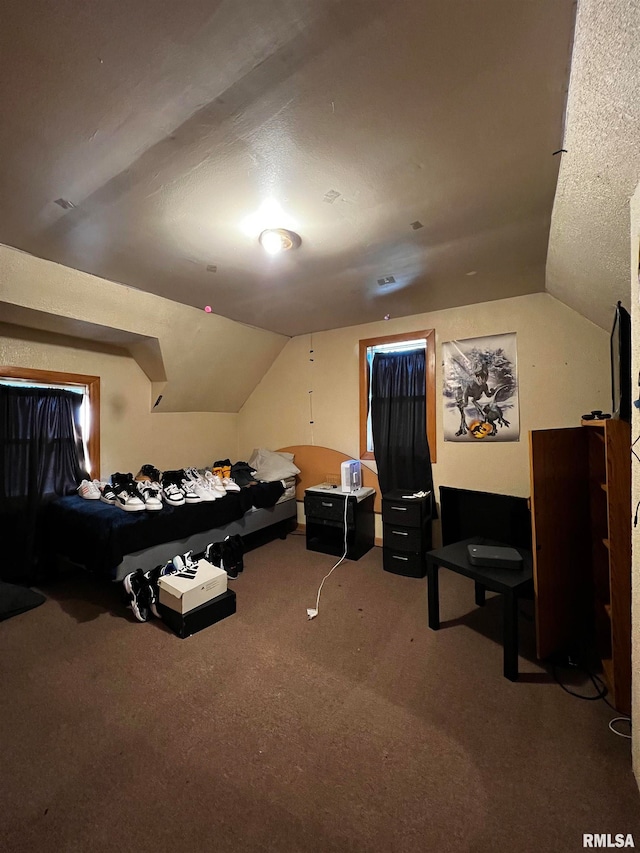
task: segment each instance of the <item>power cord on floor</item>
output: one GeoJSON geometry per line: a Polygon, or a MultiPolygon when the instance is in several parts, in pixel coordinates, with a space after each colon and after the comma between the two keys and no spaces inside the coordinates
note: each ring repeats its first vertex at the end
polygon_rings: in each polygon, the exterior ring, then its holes
{"type": "Polygon", "coordinates": [[[315,608],[307,608],[307,616],[308,620],[311,620],[318,616],[320,599],[322,589],[325,582],[333,572],[346,558],[348,547],[347,541],[348,537],[347,517],[348,509],[348,504],[349,498],[345,495],[344,506],[345,505],[343,522],[344,536],[344,550],[340,559],[323,578],[318,590],[315,608]]]}
{"type": "MultiPolygon", "coordinates": [[[[596,695],[586,695],[570,690],[566,685],[562,683],[557,673],[557,665],[552,663],[552,673],[555,680],[564,691],[576,698],[588,701],[594,701],[602,699],[613,711],[618,711],[606,697],[608,692],[608,688],[599,676],[591,672],[587,667],[581,666],[576,663],[569,656],[568,661],[568,666],[581,671],[589,677],[596,691],[596,695]]],[[[631,734],[625,734],[617,730],[614,725],[615,723],[622,722],[628,723],[630,730],[632,725],[631,717],[623,716],[618,716],[609,721],[608,728],[616,735],[627,739],[631,739],[631,734]]]]}

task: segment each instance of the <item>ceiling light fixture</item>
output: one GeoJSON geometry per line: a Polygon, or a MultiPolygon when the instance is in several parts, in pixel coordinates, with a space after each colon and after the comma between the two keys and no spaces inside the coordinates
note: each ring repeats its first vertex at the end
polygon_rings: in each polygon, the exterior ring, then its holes
{"type": "Polygon", "coordinates": [[[263,230],[259,237],[259,242],[268,254],[275,255],[301,246],[301,238],[295,232],[282,228],[272,228],[263,230]]]}

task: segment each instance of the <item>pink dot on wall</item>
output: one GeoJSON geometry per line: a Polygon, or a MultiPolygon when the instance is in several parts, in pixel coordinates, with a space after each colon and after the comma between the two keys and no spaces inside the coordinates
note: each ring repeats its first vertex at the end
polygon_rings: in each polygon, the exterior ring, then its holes
{"type": "Polygon", "coordinates": [[[211,313],[212,311],[212,310],[211,306],[208,305],[204,307],[204,311],[207,313],[211,313]]]}

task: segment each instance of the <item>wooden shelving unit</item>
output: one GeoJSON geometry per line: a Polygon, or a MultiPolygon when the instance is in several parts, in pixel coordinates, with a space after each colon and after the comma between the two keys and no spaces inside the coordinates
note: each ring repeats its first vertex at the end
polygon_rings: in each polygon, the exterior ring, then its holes
{"type": "Polygon", "coordinates": [[[569,429],[535,431],[530,434],[534,571],[538,657],[547,658],[558,652],[576,651],[576,647],[594,640],[612,703],[622,713],[630,713],[631,689],[631,498],[630,425],[623,420],[583,421],[583,426],[569,429]]]}

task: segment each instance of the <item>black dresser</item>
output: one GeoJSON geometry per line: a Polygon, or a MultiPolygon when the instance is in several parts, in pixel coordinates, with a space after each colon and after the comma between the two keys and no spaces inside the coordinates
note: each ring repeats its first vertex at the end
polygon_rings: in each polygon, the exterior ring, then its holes
{"type": "Polygon", "coordinates": [[[306,489],[304,500],[307,549],[340,557],[344,553],[345,531],[345,512],[346,516],[347,559],[358,560],[374,546],[374,506],[375,490],[364,487],[353,493],[345,493],[338,489],[325,489],[319,486],[306,489]]]}
{"type": "Polygon", "coordinates": [[[411,491],[395,490],[384,495],[382,499],[383,543],[383,567],[386,571],[407,576],[420,578],[426,576],[426,552],[432,548],[431,521],[431,492],[421,498],[409,497],[411,491]]]}

